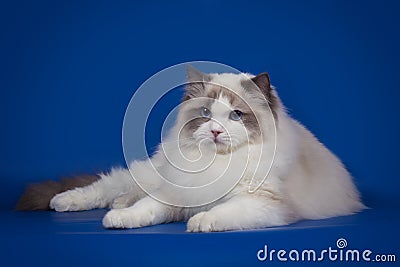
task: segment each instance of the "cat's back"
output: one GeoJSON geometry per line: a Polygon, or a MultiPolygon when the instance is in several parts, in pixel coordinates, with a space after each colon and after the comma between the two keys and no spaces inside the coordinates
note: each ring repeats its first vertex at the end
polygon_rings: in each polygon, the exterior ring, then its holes
{"type": "Polygon", "coordinates": [[[354,184],[351,176],[341,161],[305,127],[297,121],[293,120],[293,124],[299,136],[299,144],[297,158],[291,168],[285,180],[284,189],[288,197],[289,203],[294,206],[296,211],[304,218],[316,219],[348,214],[358,211],[364,207],[360,200],[359,193],[354,184]]]}

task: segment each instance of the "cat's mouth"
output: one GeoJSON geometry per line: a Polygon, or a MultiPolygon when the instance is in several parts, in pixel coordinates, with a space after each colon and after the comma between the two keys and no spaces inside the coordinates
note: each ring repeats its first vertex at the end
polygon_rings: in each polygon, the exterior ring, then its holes
{"type": "Polygon", "coordinates": [[[202,141],[197,141],[200,146],[202,142],[205,146],[204,148],[209,147],[206,149],[210,149],[218,154],[224,154],[231,153],[233,149],[233,147],[232,143],[230,139],[217,137],[218,138],[212,137],[206,137],[201,140],[202,141]]]}
{"type": "Polygon", "coordinates": [[[217,154],[224,154],[231,153],[233,148],[231,142],[227,142],[224,140],[218,139],[214,139],[213,141],[216,147],[216,150],[217,154]]]}
{"type": "Polygon", "coordinates": [[[213,140],[211,141],[217,145],[227,145],[227,144],[226,140],[223,139],[219,137],[212,137],[209,139],[213,140]]]}
{"type": "Polygon", "coordinates": [[[214,143],[218,144],[222,144],[223,142],[217,138],[215,138],[213,139],[214,143]]]}

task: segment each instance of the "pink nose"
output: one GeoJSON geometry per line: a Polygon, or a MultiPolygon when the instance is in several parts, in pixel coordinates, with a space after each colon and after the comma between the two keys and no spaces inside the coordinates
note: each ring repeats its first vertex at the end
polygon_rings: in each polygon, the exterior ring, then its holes
{"type": "Polygon", "coordinates": [[[211,130],[212,134],[213,133],[215,139],[220,133],[221,135],[222,131],[216,130],[211,130]]]}

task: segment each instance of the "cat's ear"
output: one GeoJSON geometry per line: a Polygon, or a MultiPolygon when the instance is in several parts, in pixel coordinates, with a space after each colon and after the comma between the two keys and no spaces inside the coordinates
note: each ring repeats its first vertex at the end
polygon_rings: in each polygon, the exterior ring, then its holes
{"type": "Polygon", "coordinates": [[[270,83],[270,79],[268,73],[264,72],[250,79],[252,80],[253,86],[249,86],[254,88],[254,83],[257,87],[257,90],[261,91],[268,103],[274,117],[276,121],[277,119],[277,113],[276,111],[279,105],[279,101],[275,94],[273,92],[273,88],[270,83]]]}
{"type": "Polygon", "coordinates": [[[187,77],[189,82],[205,82],[210,80],[210,78],[208,74],[206,74],[195,68],[191,65],[187,64],[189,65],[186,65],[186,69],[187,77]]]}
{"type": "Polygon", "coordinates": [[[210,75],[204,73],[198,70],[197,69],[190,65],[186,65],[186,69],[188,81],[189,82],[186,86],[185,90],[185,94],[183,98],[183,101],[185,101],[192,98],[201,97],[204,93],[205,88],[204,87],[204,83],[210,81],[210,75]]]}
{"type": "Polygon", "coordinates": [[[269,95],[270,91],[272,90],[269,76],[267,72],[264,72],[250,79],[255,83],[260,90],[261,90],[264,95],[269,95]]]}

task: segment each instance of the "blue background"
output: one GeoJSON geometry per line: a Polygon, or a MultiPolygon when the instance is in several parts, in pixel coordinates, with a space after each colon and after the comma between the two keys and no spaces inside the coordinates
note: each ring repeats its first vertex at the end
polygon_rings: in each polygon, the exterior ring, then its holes
{"type": "MultiPolygon", "coordinates": [[[[282,99],[292,115],[303,123],[325,144],[341,158],[354,176],[367,204],[376,210],[388,210],[387,214],[398,214],[400,203],[397,191],[400,185],[398,172],[399,160],[399,90],[400,78],[398,65],[400,61],[399,1],[278,1],[208,1],[159,1],[13,1],[0,3],[1,46],[0,55],[0,112],[1,120],[0,143],[0,205],[4,211],[12,208],[26,183],[75,174],[105,170],[112,166],[125,164],[121,144],[121,131],[124,112],[134,91],[150,76],[166,67],[186,61],[201,60],[217,61],[251,73],[268,72],[282,99]]],[[[380,245],[396,244],[390,226],[375,239],[380,245]]],[[[18,231],[18,224],[11,223],[15,218],[9,213],[9,232],[18,231]]],[[[379,223],[367,229],[384,228],[379,223]]],[[[256,250],[263,245],[258,243],[250,248],[256,250]]],[[[160,136],[154,135],[152,143],[156,143],[160,136]]],[[[35,215],[24,215],[29,222],[35,215]]],[[[42,215],[45,222],[48,215],[42,215]]],[[[155,119],[154,128],[158,127],[155,119]]]]}

